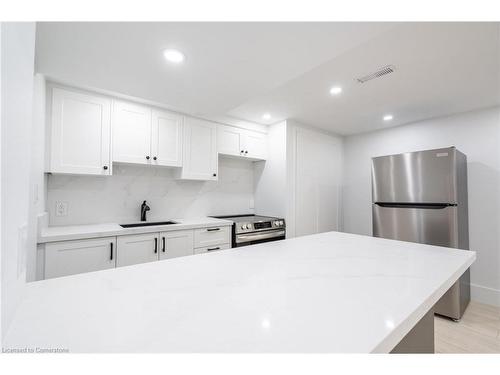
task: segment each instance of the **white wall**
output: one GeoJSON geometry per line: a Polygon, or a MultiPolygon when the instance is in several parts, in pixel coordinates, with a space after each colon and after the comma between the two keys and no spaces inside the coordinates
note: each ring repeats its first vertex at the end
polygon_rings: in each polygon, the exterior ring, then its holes
{"type": "Polygon", "coordinates": [[[288,207],[287,226],[290,236],[299,236],[335,230],[341,230],[341,204],[343,148],[342,137],[290,120],[287,123],[287,163],[288,207]]]}
{"type": "Polygon", "coordinates": [[[341,186],[342,180],[342,141],[341,137],[316,129],[307,126],[291,120],[271,126],[268,133],[270,147],[268,160],[264,163],[260,164],[256,170],[256,182],[255,205],[256,212],[267,215],[285,217],[287,224],[287,237],[291,237],[340,229],[341,186]]]}
{"type": "Polygon", "coordinates": [[[50,225],[70,225],[109,222],[125,223],[140,220],[140,204],[146,199],[151,209],[148,213],[148,220],[159,220],[169,218],[181,218],[213,215],[253,213],[254,200],[253,163],[249,161],[219,157],[219,182],[176,180],[173,176],[173,169],[119,164],[113,165],[113,177],[49,175],[48,179],[47,206],[50,225]],[[64,217],[55,216],[56,201],[68,202],[68,215],[64,217]]]}
{"type": "Polygon", "coordinates": [[[277,124],[270,126],[268,132],[268,141],[269,146],[268,157],[266,161],[256,163],[255,178],[255,209],[258,214],[285,218],[287,214],[287,203],[285,198],[287,190],[286,175],[286,122],[282,122],[277,124]]]}
{"type": "Polygon", "coordinates": [[[34,228],[29,227],[29,213],[33,208],[33,201],[30,195],[32,106],[35,36],[35,23],[1,23],[1,65],[2,97],[1,160],[2,241],[2,298],[1,302],[2,314],[2,337],[4,337],[18,305],[22,298],[26,277],[26,255],[31,248],[35,246],[35,237],[34,228]]]}
{"type": "Polygon", "coordinates": [[[345,231],[359,234],[372,235],[371,210],[371,158],[375,156],[443,147],[454,146],[467,155],[468,164],[469,225],[470,249],[477,251],[477,262],[471,267],[472,298],[487,303],[500,305],[500,108],[494,108],[425,121],[395,128],[346,137],[344,142],[345,150],[343,205],[343,227],[345,231]]]}
{"type": "MultiPolygon", "coordinates": [[[[33,117],[31,133],[31,147],[30,194],[32,201],[30,204],[28,227],[34,233],[38,233],[38,215],[45,213],[46,183],[46,174],[44,173],[45,159],[45,100],[46,90],[45,79],[42,75],[36,74],[34,78],[33,97],[33,117]]],[[[27,280],[32,281],[36,280],[36,265],[37,251],[35,246],[30,246],[26,255],[27,269],[27,280]]]]}

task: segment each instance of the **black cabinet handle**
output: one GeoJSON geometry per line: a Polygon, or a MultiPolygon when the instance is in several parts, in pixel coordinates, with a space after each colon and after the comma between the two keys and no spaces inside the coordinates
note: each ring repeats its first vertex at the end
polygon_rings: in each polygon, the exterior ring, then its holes
{"type": "Polygon", "coordinates": [[[221,248],[219,247],[215,247],[213,248],[207,248],[207,251],[211,251],[218,250],[221,248]]]}
{"type": "Polygon", "coordinates": [[[113,260],[113,245],[114,245],[111,241],[110,246],[110,260],[113,260]]]}
{"type": "Polygon", "coordinates": [[[154,155],[153,160],[157,160],[157,157],[155,156],[154,155]]]}
{"type": "Polygon", "coordinates": [[[215,173],[213,173],[213,176],[216,177],[218,175],[215,173]]]}
{"type": "Polygon", "coordinates": [[[103,169],[106,170],[108,169],[108,166],[103,166],[103,169]]]}
{"type": "Polygon", "coordinates": [[[159,239],[155,238],[155,246],[154,253],[156,254],[158,251],[158,246],[157,248],[158,244],[158,240],[159,239]]]}
{"type": "Polygon", "coordinates": [[[245,150],[241,150],[240,153],[243,153],[244,151],[245,150]]]}
{"type": "Polygon", "coordinates": [[[249,152],[246,150],[245,153],[246,154],[249,152]]]}
{"type": "Polygon", "coordinates": [[[146,159],[149,160],[150,158],[150,156],[146,156],[146,159]]]}
{"type": "Polygon", "coordinates": [[[165,252],[165,237],[162,237],[162,251],[165,252]]]}
{"type": "Polygon", "coordinates": [[[221,229],[219,228],[207,228],[207,231],[218,231],[221,229]]]}

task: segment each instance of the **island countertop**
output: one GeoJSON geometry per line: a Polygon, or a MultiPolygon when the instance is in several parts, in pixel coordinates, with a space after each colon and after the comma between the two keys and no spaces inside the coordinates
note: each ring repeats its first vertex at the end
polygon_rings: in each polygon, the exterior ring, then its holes
{"type": "Polygon", "coordinates": [[[24,296],[3,343],[3,348],[61,348],[76,352],[390,352],[474,261],[475,252],[334,232],[330,232],[211,253],[34,282],[26,286],[24,296]]]}

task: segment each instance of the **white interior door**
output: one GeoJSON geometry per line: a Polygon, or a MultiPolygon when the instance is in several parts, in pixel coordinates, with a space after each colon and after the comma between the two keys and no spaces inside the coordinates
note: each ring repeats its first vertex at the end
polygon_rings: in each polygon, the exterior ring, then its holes
{"type": "Polygon", "coordinates": [[[171,113],[165,111],[153,110],[152,115],[152,152],[153,164],[157,165],[178,167],[182,166],[182,124],[183,120],[182,116],[171,113]]]}
{"type": "Polygon", "coordinates": [[[149,262],[158,260],[159,246],[160,246],[158,233],[148,233],[146,234],[119,236],[117,240],[117,267],[149,262]]]}
{"type": "Polygon", "coordinates": [[[339,228],[341,181],[341,143],[337,138],[302,129],[296,129],[295,158],[294,178],[295,184],[294,195],[295,205],[294,220],[295,236],[299,236],[340,229],[339,228]]]}
{"type": "Polygon", "coordinates": [[[110,158],[110,142],[111,124],[110,126],[111,101],[103,97],[64,90],[53,87],[52,98],[51,144],[50,172],[57,173],[91,174],[100,175],[109,175],[111,171],[110,158]]]}
{"type": "Polygon", "coordinates": [[[151,148],[151,138],[152,134],[151,117],[151,109],[147,107],[120,101],[114,101],[113,110],[113,161],[120,162],[131,163],[148,164],[152,161],[151,148]]]}

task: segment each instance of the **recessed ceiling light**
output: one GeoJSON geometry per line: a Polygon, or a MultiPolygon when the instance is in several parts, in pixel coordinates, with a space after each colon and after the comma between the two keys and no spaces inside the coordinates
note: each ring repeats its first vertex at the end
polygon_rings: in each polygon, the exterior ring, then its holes
{"type": "Polygon", "coordinates": [[[165,49],[163,53],[166,60],[172,63],[178,64],[183,62],[185,59],[185,57],[183,53],[177,50],[173,49],[165,49]]]}
{"type": "Polygon", "coordinates": [[[263,114],[262,118],[265,120],[269,120],[271,119],[271,115],[268,113],[264,113],[266,114],[263,114]]]}
{"type": "Polygon", "coordinates": [[[385,115],[383,118],[384,121],[391,121],[393,119],[393,115],[387,114],[389,115],[385,115]]]}
{"type": "Polygon", "coordinates": [[[342,87],[338,86],[335,86],[330,89],[330,94],[333,95],[337,95],[341,93],[342,91],[342,87]]]}

